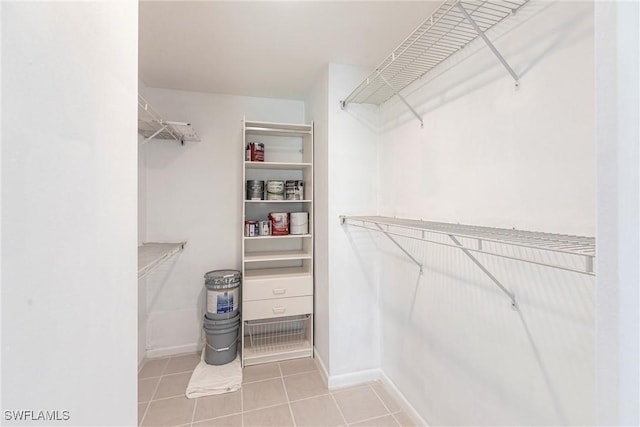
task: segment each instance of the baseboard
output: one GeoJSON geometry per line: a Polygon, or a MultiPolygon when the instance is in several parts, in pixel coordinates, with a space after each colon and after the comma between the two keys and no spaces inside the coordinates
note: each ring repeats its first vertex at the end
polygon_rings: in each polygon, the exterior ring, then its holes
{"type": "Polygon", "coordinates": [[[319,369],[322,378],[327,388],[332,389],[362,384],[371,381],[380,380],[385,386],[390,393],[396,400],[406,414],[419,426],[423,426],[428,427],[429,425],[418,413],[387,375],[380,369],[370,369],[342,375],[330,376],[323,360],[317,351],[314,346],[314,360],[319,369]]]}
{"type": "Polygon", "coordinates": [[[155,349],[147,349],[146,354],[146,359],[152,359],[183,354],[188,353],[195,353],[201,349],[200,343],[193,343],[193,344],[155,349]]]}
{"type": "Polygon", "coordinates": [[[346,374],[328,376],[328,388],[331,390],[339,388],[357,385],[372,381],[380,380],[381,376],[381,372],[380,369],[370,369],[366,370],[363,370],[346,374]]]}
{"type": "Polygon", "coordinates": [[[400,391],[390,378],[382,371],[380,371],[381,376],[380,377],[381,382],[385,385],[386,390],[390,392],[407,415],[419,426],[423,426],[428,427],[429,425],[420,415],[400,391]]]}
{"type": "Polygon", "coordinates": [[[328,382],[329,377],[328,372],[325,365],[323,360],[322,360],[314,345],[314,360],[316,365],[319,369],[321,376],[325,386],[328,388],[329,380],[328,382]]]}

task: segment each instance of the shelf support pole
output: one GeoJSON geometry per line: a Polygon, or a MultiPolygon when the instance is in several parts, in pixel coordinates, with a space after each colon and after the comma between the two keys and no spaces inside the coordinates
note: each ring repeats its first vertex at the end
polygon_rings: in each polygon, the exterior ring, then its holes
{"type": "Polygon", "coordinates": [[[502,291],[504,293],[508,296],[511,301],[511,305],[514,310],[518,309],[514,294],[498,281],[498,279],[481,264],[459,241],[455,236],[449,235],[450,239],[462,250],[464,254],[490,278],[502,291]]]}
{"type": "Polygon", "coordinates": [[[406,250],[390,235],[382,228],[379,224],[375,223],[376,227],[389,239],[409,258],[420,268],[420,274],[424,273],[423,272],[423,265],[421,264],[406,250]]]}
{"type": "Polygon", "coordinates": [[[519,87],[519,77],[504,58],[493,44],[479,27],[475,21],[466,10],[461,2],[458,2],[457,5],[460,10],[467,20],[473,27],[477,33],[484,41],[493,53],[513,78],[515,82],[516,87],[519,87]]]}
{"type": "Polygon", "coordinates": [[[424,128],[424,125],[422,117],[418,114],[416,110],[411,106],[401,94],[393,88],[393,87],[384,77],[379,71],[377,71],[378,75],[379,78],[393,91],[394,95],[398,97],[407,107],[420,122],[421,126],[421,128],[424,128]]]}

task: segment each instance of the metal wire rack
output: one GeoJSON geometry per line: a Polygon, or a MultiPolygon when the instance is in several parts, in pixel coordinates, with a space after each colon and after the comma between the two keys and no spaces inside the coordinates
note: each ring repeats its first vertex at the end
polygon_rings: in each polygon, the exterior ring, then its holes
{"type": "Polygon", "coordinates": [[[340,216],[341,224],[383,233],[389,239],[414,263],[423,271],[423,266],[403,245],[398,237],[414,239],[438,245],[456,248],[460,250],[481,270],[486,274],[489,278],[510,300],[513,308],[517,309],[516,296],[492,274],[478,258],[477,254],[484,254],[522,262],[544,266],[591,276],[595,276],[594,270],[596,251],[595,237],[577,236],[509,229],[447,223],[381,216],[340,216]]]}
{"type": "Polygon", "coordinates": [[[200,137],[193,129],[190,123],[169,121],[163,120],[160,116],[141,95],[138,95],[138,131],[145,139],[143,144],[155,138],[158,139],[173,140],[181,142],[184,146],[184,141],[200,141],[200,137]]]}
{"type": "Polygon", "coordinates": [[[162,243],[154,242],[152,243],[145,243],[138,247],[138,279],[141,279],[147,275],[155,268],[184,248],[186,242],[168,243],[162,243]]]}
{"type": "Polygon", "coordinates": [[[390,236],[406,237],[445,246],[450,246],[470,252],[486,254],[565,270],[588,275],[595,275],[594,269],[596,252],[595,238],[591,237],[577,236],[519,230],[437,222],[381,216],[341,216],[341,223],[384,233],[390,236]],[[508,246],[522,248],[516,256],[513,252],[508,250],[508,246]]]}
{"type": "Polygon", "coordinates": [[[309,314],[301,316],[295,316],[282,318],[248,321],[244,325],[249,337],[249,349],[254,352],[270,352],[289,349],[296,347],[303,343],[307,340],[307,327],[312,315],[309,314]]]}
{"type": "Polygon", "coordinates": [[[340,103],[344,109],[348,103],[366,103],[380,105],[396,94],[422,123],[421,118],[399,93],[405,88],[422,77],[443,61],[467,45],[478,37],[482,38],[518,84],[518,76],[486,36],[485,32],[521,8],[529,0],[446,0],[412,33],[377,66],[374,71],[340,103]]]}

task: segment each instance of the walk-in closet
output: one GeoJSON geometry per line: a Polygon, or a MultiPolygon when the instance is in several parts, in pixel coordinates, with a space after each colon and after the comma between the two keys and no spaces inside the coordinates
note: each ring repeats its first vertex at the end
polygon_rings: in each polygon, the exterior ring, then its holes
{"type": "Polygon", "coordinates": [[[2,425],[236,427],[269,426],[603,426],[640,424],[639,260],[640,256],[640,4],[633,2],[510,0],[351,1],[153,1],[25,2],[0,0],[1,94],[1,388],[2,425]]]}

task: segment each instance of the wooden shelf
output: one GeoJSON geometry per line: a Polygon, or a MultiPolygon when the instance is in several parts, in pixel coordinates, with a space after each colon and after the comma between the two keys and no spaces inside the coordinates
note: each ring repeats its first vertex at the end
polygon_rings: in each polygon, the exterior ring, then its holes
{"type": "Polygon", "coordinates": [[[245,169],[261,169],[284,170],[300,170],[313,167],[311,163],[287,162],[257,162],[245,161],[245,169]]]}
{"type": "Polygon", "coordinates": [[[308,251],[300,250],[294,250],[290,251],[272,251],[250,252],[245,252],[245,262],[279,261],[290,260],[307,259],[311,259],[312,255],[308,251]]]}
{"type": "Polygon", "coordinates": [[[246,203],[277,203],[275,204],[282,203],[310,203],[313,201],[311,200],[245,200],[246,203]]]}
{"type": "Polygon", "coordinates": [[[278,235],[258,236],[254,236],[250,237],[244,236],[245,241],[246,240],[252,240],[273,239],[282,239],[303,238],[309,238],[313,236],[311,234],[299,235],[294,235],[288,234],[290,235],[278,235]]]}
{"type": "Polygon", "coordinates": [[[310,135],[313,133],[313,126],[304,124],[275,123],[270,122],[245,121],[245,133],[248,135],[263,135],[286,136],[298,136],[298,137],[310,135]]]}
{"type": "Polygon", "coordinates": [[[253,279],[257,280],[268,279],[281,279],[297,277],[308,277],[311,273],[308,266],[303,266],[301,267],[268,268],[264,269],[245,270],[244,276],[244,280],[248,281],[253,279]]]}

